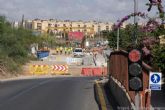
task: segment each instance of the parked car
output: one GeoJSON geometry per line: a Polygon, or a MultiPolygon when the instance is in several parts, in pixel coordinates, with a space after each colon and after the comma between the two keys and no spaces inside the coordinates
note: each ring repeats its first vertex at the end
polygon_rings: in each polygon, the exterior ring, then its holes
{"type": "Polygon", "coordinates": [[[81,48],[75,48],[73,51],[74,58],[75,57],[80,57],[84,56],[83,49],[81,48]]]}

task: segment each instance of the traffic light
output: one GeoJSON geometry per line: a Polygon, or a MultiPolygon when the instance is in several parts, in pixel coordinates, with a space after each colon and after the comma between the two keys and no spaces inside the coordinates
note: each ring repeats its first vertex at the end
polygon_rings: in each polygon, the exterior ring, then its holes
{"type": "Polygon", "coordinates": [[[129,78],[128,84],[129,82],[129,91],[142,91],[143,89],[143,81],[142,66],[142,58],[141,60],[142,55],[140,50],[136,49],[131,49],[128,54],[128,73],[129,77],[128,80],[129,78]]]}

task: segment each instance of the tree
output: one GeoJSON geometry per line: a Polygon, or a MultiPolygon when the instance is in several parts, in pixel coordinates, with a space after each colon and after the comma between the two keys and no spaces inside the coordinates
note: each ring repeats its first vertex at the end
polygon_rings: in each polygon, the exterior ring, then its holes
{"type": "MultiPolygon", "coordinates": [[[[11,24],[4,18],[6,17],[0,16],[0,70],[5,70],[3,69],[5,68],[11,72],[16,71],[20,68],[18,67],[25,63],[29,60],[30,46],[30,45],[34,43],[38,43],[39,42],[41,38],[38,36],[34,36],[32,33],[32,31],[21,28],[13,28],[11,24]]],[[[1,74],[1,71],[0,72],[1,74]]]]}
{"type": "MultiPolygon", "coordinates": [[[[134,25],[130,24],[129,24],[125,27],[127,28],[120,28],[120,33],[119,40],[120,38],[119,45],[120,49],[122,49],[126,50],[128,46],[132,45],[132,37],[134,33],[134,25]]],[[[116,45],[117,41],[117,30],[113,30],[108,33],[109,46],[113,48],[116,48],[117,44],[116,45]]],[[[141,35],[140,35],[139,31],[138,34],[137,32],[138,36],[143,36],[141,35]]],[[[138,40],[142,39],[140,38],[142,37],[138,37],[138,40]]],[[[140,27],[138,25],[138,31],[140,27]]]]}
{"type": "Polygon", "coordinates": [[[159,46],[161,45],[156,45],[153,50],[154,60],[154,64],[161,69],[162,72],[165,76],[165,45],[159,46]]]}

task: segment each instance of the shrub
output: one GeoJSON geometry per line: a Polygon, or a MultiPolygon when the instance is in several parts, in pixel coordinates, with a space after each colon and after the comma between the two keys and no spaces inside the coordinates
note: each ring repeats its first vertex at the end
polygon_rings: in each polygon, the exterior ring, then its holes
{"type": "Polygon", "coordinates": [[[157,46],[159,45],[155,46],[153,50],[154,60],[154,64],[158,66],[165,75],[165,45],[161,46],[157,46]]]}

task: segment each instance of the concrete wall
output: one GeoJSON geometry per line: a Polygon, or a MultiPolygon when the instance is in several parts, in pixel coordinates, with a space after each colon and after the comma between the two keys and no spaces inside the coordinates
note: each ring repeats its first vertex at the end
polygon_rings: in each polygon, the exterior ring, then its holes
{"type": "Polygon", "coordinates": [[[129,109],[132,108],[134,108],[134,104],[132,103],[130,98],[128,94],[124,88],[121,84],[121,83],[117,81],[119,80],[117,80],[111,76],[110,75],[109,82],[109,87],[111,92],[114,96],[116,99],[116,100],[121,107],[125,107],[129,109]]]}

